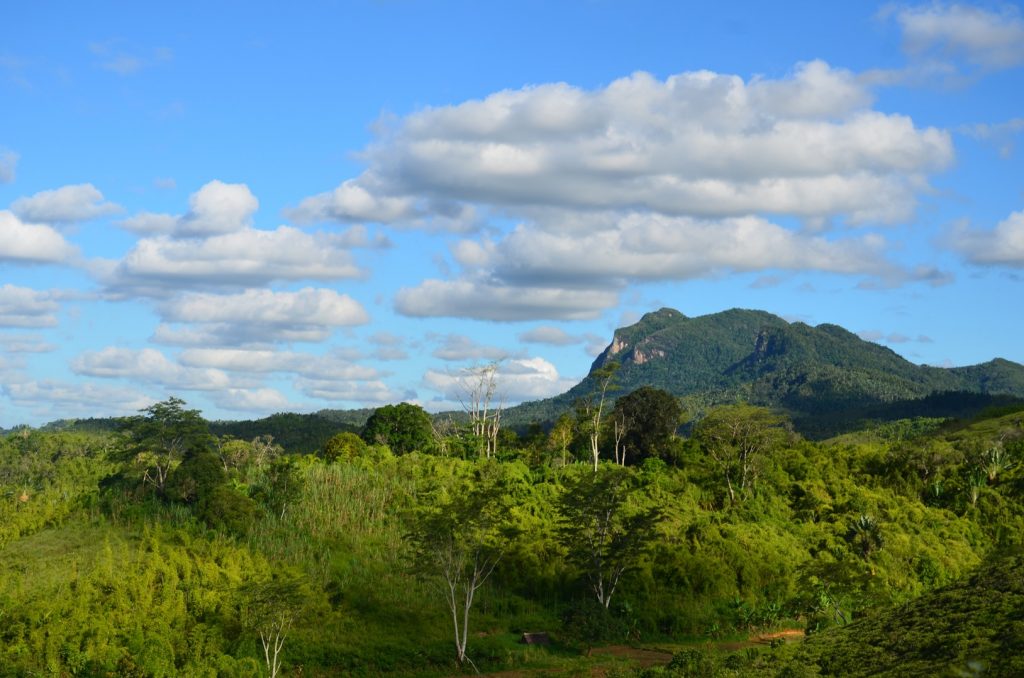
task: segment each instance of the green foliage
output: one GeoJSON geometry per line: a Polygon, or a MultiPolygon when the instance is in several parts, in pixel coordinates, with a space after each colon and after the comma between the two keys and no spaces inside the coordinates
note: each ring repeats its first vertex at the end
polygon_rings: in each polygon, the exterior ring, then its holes
{"type": "MultiPolygon", "coordinates": [[[[453,622],[427,553],[465,554],[457,571],[472,578],[471,555],[494,572],[475,592],[465,647],[483,672],[516,669],[525,661],[579,670],[591,660],[574,658],[589,643],[745,636],[785,625],[805,625],[812,634],[805,645],[751,653],[696,649],[672,667],[644,669],[635,675],[811,675],[817,671],[856,675],[859,667],[936,676],[982,662],[991,675],[1016,675],[1020,572],[1013,545],[1024,540],[1024,416],[1014,409],[962,423],[906,422],[823,443],[792,436],[770,411],[734,405],[705,411],[692,439],[674,438],[665,461],[654,456],[625,469],[603,462],[595,474],[584,445],[580,464],[554,435],[507,441],[499,458],[486,463],[412,452],[393,457],[387,447],[349,442],[362,452],[336,460],[283,454],[269,439],[227,440],[184,449],[169,469],[164,496],[140,489],[138,439],[107,431],[21,430],[0,438],[0,671],[17,675],[257,675],[267,666],[248,587],[280,581],[301,583],[304,601],[278,656],[285,675],[451,675],[453,622]],[[729,422],[769,432],[750,482],[735,503],[728,503],[723,472],[710,453],[711,429],[729,422]],[[567,644],[544,649],[516,647],[517,633],[542,630],[567,644]],[[617,564],[624,565],[606,608],[594,590],[595,573],[610,584],[617,564]],[[908,639],[907,670],[894,643],[908,639]],[[895,617],[921,604],[924,615],[895,617]],[[938,627],[923,621],[950,612],[938,627]],[[878,646],[869,657],[861,637],[878,646]],[[964,577],[1000,548],[973,577],[964,577]]],[[[722,438],[723,448],[738,454],[743,436],[722,438]]]]}
{"type": "Polygon", "coordinates": [[[638,557],[651,546],[661,514],[659,508],[637,506],[637,495],[642,491],[638,476],[629,469],[603,464],[595,471],[575,469],[566,478],[564,488],[557,504],[560,521],[558,535],[571,560],[577,565],[589,582],[592,593],[603,607],[608,607],[624,573],[637,565],[638,557]]]}
{"type": "Polygon", "coordinates": [[[787,666],[812,668],[821,676],[865,676],[897,671],[903,675],[969,675],[973,666],[987,675],[1010,676],[1024,673],[1024,577],[1024,558],[1018,550],[993,554],[975,574],[954,584],[924,595],[914,601],[841,628],[834,629],[811,638],[800,646],[787,666]]]}
{"type": "Polygon", "coordinates": [[[344,432],[335,435],[324,445],[322,453],[323,458],[330,463],[339,460],[349,460],[360,457],[365,454],[367,447],[366,443],[359,436],[354,433],[348,432],[344,432]]]}
{"type": "Polygon", "coordinates": [[[682,412],[678,399],[665,390],[647,386],[643,386],[616,401],[612,417],[613,422],[619,423],[625,430],[621,443],[626,464],[634,464],[651,457],[669,458],[670,454],[670,443],[679,426],[682,412]]]}
{"type": "Polygon", "coordinates": [[[419,406],[407,403],[401,403],[397,405],[387,405],[378,409],[370,417],[362,434],[363,439],[371,444],[387,445],[397,456],[415,451],[430,452],[433,447],[433,434],[429,415],[419,406]]]}
{"type": "Polygon", "coordinates": [[[554,398],[508,409],[504,418],[508,425],[520,425],[533,420],[553,421],[577,400],[595,391],[600,379],[597,372],[612,360],[622,363],[617,378],[625,393],[649,385],[689,399],[688,410],[698,418],[709,407],[742,401],[785,410],[801,434],[821,439],[862,427],[865,421],[878,422],[917,417],[969,417],[991,406],[1010,406],[1024,398],[1024,366],[999,359],[975,366],[949,369],[914,365],[887,348],[864,340],[840,327],[827,324],[812,327],[800,322],[791,323],[763,311],[735,309],[691,319],[668,308],[647,314],[632,326],[617,329],[609,347],[594,362],[590,375],[577,386],[554,398]]]}

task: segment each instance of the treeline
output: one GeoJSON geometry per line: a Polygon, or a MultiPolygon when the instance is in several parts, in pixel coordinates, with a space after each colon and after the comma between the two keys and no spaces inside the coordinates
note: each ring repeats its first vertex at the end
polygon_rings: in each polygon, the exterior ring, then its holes
{"type": "MultiPolygon", "coordinates": [[[[680,436],[680,401],[657,389],[640,389],[607,404],[596,390],[547,431],[538,426],[517,435],[491,411],[456,420],[436,420],[411,403],[379,408],[361,428],[333,434],[311,452],[290,449],[273,436],[234,437],[219,433],[177,398],[156,404],[111,430],[18,430],[0,440],[0,665],[13,675],[448,675],[454,669],[585,665],[587,648],[603,642],[725,638],[792,625],[822,637],[961,580],[995,550],[1019,545],[1024,535],[1024,412],[1012,411],[957,427],[935,420],[908,421],[825,442],[806,441],[780,413],[743,404],[710,408],[680,436]],[[545,649],[515,642],[526,631],[549,633],[555,644],[545,649]]],[[[678,675],[836,674],[830,667],[850,666],[809,642],[802,656],[785,648],[726,664],[714,654],[680,652],[671,671],[678,675]]],[[[962,652],[945,661],[985,660],[993,644],[973,648],[965,634],[962,652]]]]}

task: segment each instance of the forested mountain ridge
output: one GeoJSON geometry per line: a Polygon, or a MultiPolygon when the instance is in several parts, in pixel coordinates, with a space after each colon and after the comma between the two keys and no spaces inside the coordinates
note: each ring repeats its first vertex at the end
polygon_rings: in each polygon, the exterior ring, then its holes
{"type": "Polygon", "coordinates": [[[568,409],[572,403],[595,390],[595,372],[613,361],[620,365],[615,378],[619,396],[646,385],[664,389],[677,396],[689,398],[691,409],[738,400],[787,410],[799,428],[814,426],[829,433],[844,429],[840,417],[852,420],[878,414],[880,405],[900,404],[905,417],[906,403],[920,401],[920,415],[947,415],[926,397],[951,392],[988,395],[979,403],[1002,402],[998,396],[1024,397],[1024,366],[999,358],[975,366],[948,368],[915,365],[888,348],[870,342],[835,324],[823,324],[813,327],[801,322],[790,322],[764,311],[733,309],[692,319],[673,309],[665,308],[644,315],[636,324],[617,329],[609,345],[594,361],[589,376],[568,392],[546,401],[524,404],[509,420],[550,418],[549,412],[568,409]]]}

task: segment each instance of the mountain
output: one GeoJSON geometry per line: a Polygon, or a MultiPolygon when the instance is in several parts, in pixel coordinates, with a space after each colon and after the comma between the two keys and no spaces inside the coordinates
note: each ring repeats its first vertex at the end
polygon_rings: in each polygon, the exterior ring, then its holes
{"type": "Polygon", "coordinates": [[[764,311],[734,309],[692,319],[667,307],[647,314],[633,325],[616,330],[609,346],[595,359],[588,377],[565,394],[509,410],[508,422],[551,419],[551,413],[563,412],[595,389],[594,372],[611,361],[619,362],[617,396],[647,384],[686,398],[691,411],[738,400],[786,410],[803,433],[820,438],[850,427],[862,418],[888,419],[887,411],[899,412],[901,416],[961,416],[965,401],[972,412],[989,405],[1004,405],[1024,396],[1024,366],[1000,358],[978,365],[956,368],[939,368],[911,363],[888,348],[864,340],[844,328],[831,324],[811,326],[801,322],[790,322],[764,311]]]}

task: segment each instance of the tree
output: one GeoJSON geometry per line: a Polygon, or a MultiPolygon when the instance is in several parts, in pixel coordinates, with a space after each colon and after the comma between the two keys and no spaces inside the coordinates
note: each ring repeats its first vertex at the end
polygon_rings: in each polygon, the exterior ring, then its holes
{"type": "Polygon", "coordinates": [[[397,456],[415,451],[425,451],[432,448],[433,434],[430,417],[422,407],[408,403],[401,403],[397,405],[387,405],[377,409],[367,422],[362,435],[363,439],[370,444],[386,444],[397,456]]]}
{"type": "Polygon", "coordinates": [[[594,387],[591,393],[577,403],[578,424],[589,440],[595,474],[598,468],[600,452],[599,447],[602,419],[606,402],[607,394],[617,388],[614,380],[620,365],[617,361],[609,361],[592,373],[594,387]]]}
{"type": "MultiPolygon", "coordinates": [[[[845,536],[847,540],[865,562],[871,565],[871,556],[885,544],[879,524],[871,515],[861,514],[848,530],[845,536]]],[[[875,574],[873,565],[871,567],[871,575],[875,574]]]]}
{"type": "Polygon", "coordinates": [[[497,382],[498,362],[493,362],[485,365],[465,369],[459,381],[463,394],[460,398],[463,408],[469,415],[471,431],[475,439],[479,441],[481,455],[489,459],[497,453],[497,445],[504,403],[501,398],[494,402],[497,392],[497,382]]]}
{"type": "Polygon", "coordinates": [[[134,460],[143,466],[143,482],[152,485],[162,496],[165,492],[165,486],[171,471],[189,450],[208,448],[212,440],[208,425],[198,410],[184,409],[185,401],[172,397],[140,410],[145,415],[137,415],[126,420],[123,426],[131,441],[128,449],[134,460]]]}
{"type": "Polygon", "coordinates": [[[649,386],[644,386],[618,399],[613,410],[613,422],[616,427],[616,437],[621,447],[620,464],[637,463],[649,457],[667,456],[668,447],[679,425],[682,410],[677,398],[667,391],[649,386]]]}
{"type": "Polygon", "coordinates": [[[322,455],[326,461],[331,462],[342,460],[350,460],[362,456],[366,450],[366,443],[356,434],[349,432],[343,432],[335,435],[327,441],[323,448],[322,455]]]}
{"type": "Polygon", "coordinates": [[[474,479],[462,480],[445,492],[436,492],[437,501],[422,508],[412,516],[410,532],[405,536],[411,547],[414,570],[423,578],[436,585],[444,599],[453,623],[456,660],[460,666],[472,662],[467,655],[470,614],[477,592],[497,566],[513,533],[512,527],[508,522],[508,494],[499,466],[487,462],[474,479]]]}
{"type": "Polygon", "coordinates": [[[731,504],[735,504],[737,492],[744,493],[752,487],[759,475],[764,456],[781,444],[786,434],[784,416],[774,413],[766,408],[742,404],[718,407],[711,410],[695,428],[694,437],[700,442],[702,450],[713,460],[723,474],[731,504]]]}
{"type": "Polygon", "coordinates": [[[568,559],[577,564],[584,573],[598,602],[607,610],[623,574],[634,565],[655,537],[658,524],[663,516],[657,507],[644,509],[634,506],[634,500],[640,492],[637,476],[631,469],[606,465],[593,473],[579,473],[568,480],[558,501],[559,523],[559,540],[567,550],[568,559]]]}
{"type": "Polygon", "coordinates": [[[294,624],[303,614],[309,602],[310,594],[303,582],[296,577],[278,576],[268,580],[251,582],[241,587],[239,591],[242,622],[245,627],[258,633],[264,653],[265,661],[271,678],[276,678],[280,670],[282,661],[282,652],[286,639],[294,624]]]}
{"type": "Polygon", "coordinates": [[[561,452],[562,467],[567,464],[567,454],[568,448],[574,437],[574,425],[571,417],[567,414],[563,414],[555,423],[549,434],[549,443],[552,448],[561,452]]]}

